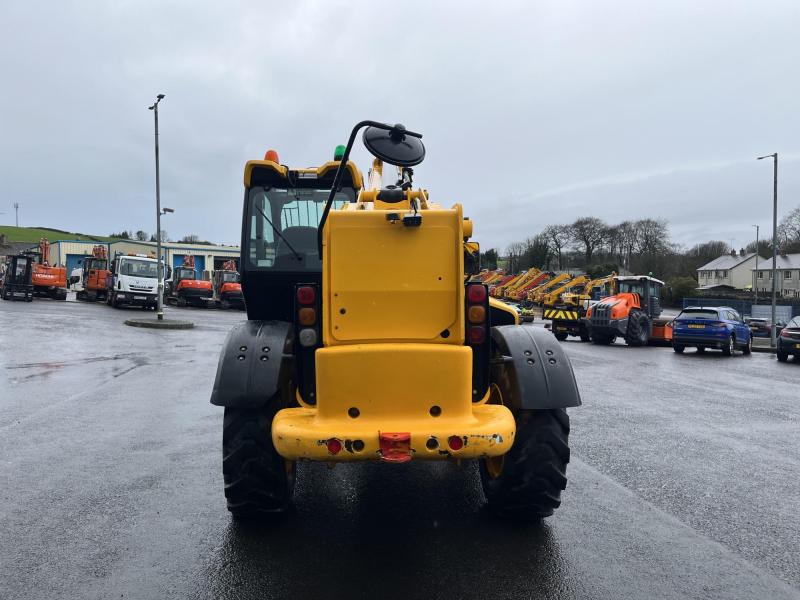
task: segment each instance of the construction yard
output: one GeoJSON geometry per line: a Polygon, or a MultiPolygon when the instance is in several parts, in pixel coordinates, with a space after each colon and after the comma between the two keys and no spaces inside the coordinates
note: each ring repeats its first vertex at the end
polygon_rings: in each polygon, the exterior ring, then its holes
{"type": "Polygon", "coordinates": [[[717,352],[674,354],[670,348],[564,342],[580,387],[584,406],[570,410],[572,454],[562,508],[542,524],[509,525],[487,514],[475,464],[413,462],[399,466],[301,464],[292,512],[281,521],[250,528],[234,522],[225,509],[220,456],[221,409],[208,404],[220,349],[228,329],[245,317],[242,312],[166,308],[166,314],[195,320],[195,330],[157,331],[125,327],[122,320],[140,312],[67,300],[2,304],[2,402],[0,408],[3,501],[0,507],[0,596],[10,598],[297,598],[379,596],[383,597],[626,598],[800,598],[799,512],[800,410],[797,401],[798,361],[780,364],[768,352],[724,358],[717,352]]]}

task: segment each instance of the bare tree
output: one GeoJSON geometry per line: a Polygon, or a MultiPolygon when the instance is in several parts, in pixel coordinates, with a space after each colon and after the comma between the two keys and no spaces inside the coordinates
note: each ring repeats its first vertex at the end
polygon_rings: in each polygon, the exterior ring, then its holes
{"type": "Polygon", "coordinates": [[[519,271],[520,257],[525,253],[526,247],[523,242],[514,242],[508,246],[507,250],[508,260],[508,272],[512,274],[519,271]]]}
{"type": "Polygon", "coordinates": [[[549,266],[551,251],[549,240],[542,232],[536,236],[531,238],[527,238],[524,243],[525,248],[520,260],[520,268],[525,269],[536,268],[547,269],[549,266]]]}
{"type": "Polygon", "coordinates": [[[618,237],[618,263],[626,269],[630,269],[630,262],[636,246],[636,228],[634,223],[630,221],[624,221],[616,226],[616,234],[618,237]]]}
{"type": "Polygon", "coordinates": [[[135,234],[136,240],[141,241],[147,241],[149,236],[146,232],[142,230],[138,230],[135,234]]]}
{"type": "Polygon", "coordinates": [[[779,247],[782,252],[790,252],[800,245],[800,207],[796,207],[785,216],[781,221],[778,227],[778,235],[779,247]]]}
{"type": "Polygon", "coordinates": [[[594,217],[586,217],[576,220],[570,227],[572,234],[572,240],[583,249],[586,267],[590,264],[594,253],[603,242],[606,225],[601,219],[594,217]]]}
{"type": "Polygon", "coordinates": [[[670,252],[671,248],[667,221],[663,219],[643,219],[636,222],[635,226],[636,230],[636,248],[639,254],[651,256],[658,254],[666,254],[670,252]]]}
{"type": "Polygon", "coordinates": [[[199,240],[199,236],[195,234],[187,234],[179,241],[182,243],[197,243],[201,240],[199,240]]]}
{"type": "Polygon", "coordinates": [[[569,226],[565,225],[550,225],[543,230],[541,235],[545,236],[557,260],[557,269],[561,270],[563,266],[562,251],[570,242],[572,238],[572,233],[569,226]]]}

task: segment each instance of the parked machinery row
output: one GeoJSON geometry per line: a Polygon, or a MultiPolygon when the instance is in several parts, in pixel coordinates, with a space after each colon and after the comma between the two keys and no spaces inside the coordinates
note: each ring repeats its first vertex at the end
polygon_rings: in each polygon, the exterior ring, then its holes
{"type": "Polygon", "coordinates": [[[42,238],[37,249],[6,257],[2,287],[0,291],[0,297],[5,300],[20,300],[31,301],[34,296],[41,297],[47,297],[57,300],[66,300],[67,290],[66,271],[65,267],[50,265],[49,260],[50,245],[48,239],[42,238]]]}
{"type": "MultiPolygon", "coordinates": [[[[69,283],[76,292],[76,300],[92,302],[103,301],[116,308],[123,306],[137,306],[147,309],[156,309],[158,286],[158,262],[153,255],[118,253],[110,260],[105,245],[99,244],[93,247],[91,255],[86,256],[70,274],[69,283]]],[[[220,269],[213,272],[211,282],[198,278],[195,270],[194,256],[184,256],[183,265],[173,269],[165,267],[165,302],[181,307],[190,306],[245,309],[236,260],[228,260],[220,269]]],[[[0,286],[0,297],[5,300],[30,300],[36,295],[65,301],[67,295],[67,279],[65,267],[49,266],[49,242],[43,238],[37,251],[30,251],[7,257],[0,286]]]]}
{"type": "Polygon", "coordinates": [[[532,315],[535,307],[541,308],[543,319],[551,321],[550,327],[557,340],[562,341],[572,336],[599,344],[610,344],[621,337],[629,345],[670,344],[672,336],[670,320],[661,318],[661,301],[663,282],[650,276],[619,276],[614,273],[593,280],[585,275],[574,276],[566,273],[543,273],[536,269],[530,269],[515,276],[510,276],[501,271],[484,271],[475,279],[489,285],[492,296],[520,303],[522,314],[532,315]]]}

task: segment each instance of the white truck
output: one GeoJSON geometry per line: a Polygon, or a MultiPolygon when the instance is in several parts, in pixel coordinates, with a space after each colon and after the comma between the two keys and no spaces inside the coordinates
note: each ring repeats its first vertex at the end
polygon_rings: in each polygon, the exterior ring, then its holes
{"type": "MultiPolygon", "coordinates": [[[[111,276],[108,280],[110,284],[107,300],[108,305],[116,308],[122,305],[132,305],[155,309],[157,302],[158,280],[157,261],[154,257],[141,254],[127,254],[117,253],[110,264],[111,276]]],[[[165,277],[169,277],[166,270],[165,277]]]]}

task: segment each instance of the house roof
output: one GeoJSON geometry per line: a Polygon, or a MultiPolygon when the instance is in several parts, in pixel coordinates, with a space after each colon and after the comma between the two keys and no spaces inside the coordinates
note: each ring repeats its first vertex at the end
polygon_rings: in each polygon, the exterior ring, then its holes
{"type": "MultiPolygon", "coordinates": [[[[780,270],[783,269],[800,269],[800,253],[796,254],[780,255],[776,256],[776,268],[780,270]]],[[[772,257],[763,260],[757,265],[759,270],[772,270],[772,257]]]]}
{"type": "Polygon", "coordinates": [[[732,269],[741,264],[751,259],[755,256],[755,253],[748,253],[743,256],[727,254],[719,257],[704,265],[698,268],[697,271],[708,270],[727,270],[732,269]]]}

